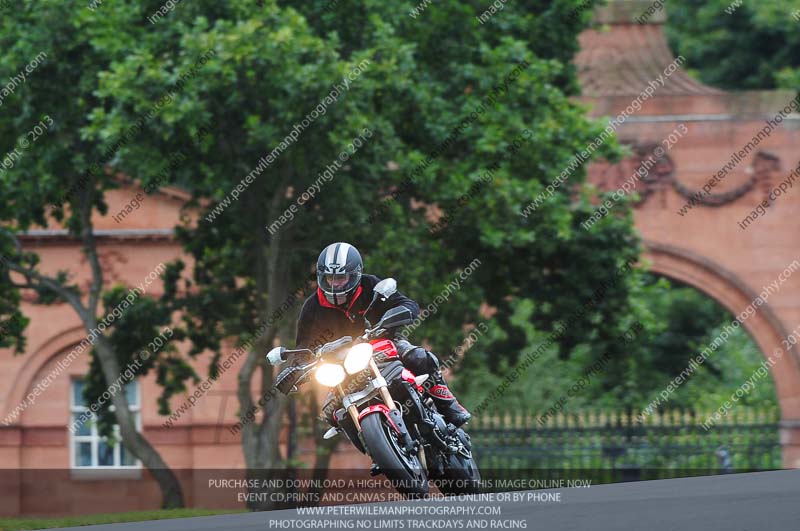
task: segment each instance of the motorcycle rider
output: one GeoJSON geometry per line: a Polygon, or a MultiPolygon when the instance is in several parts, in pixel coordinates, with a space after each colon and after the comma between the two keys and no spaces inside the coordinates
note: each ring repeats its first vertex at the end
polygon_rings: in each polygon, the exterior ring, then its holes
{"type": "MultiPolygon", "coordinates": [[[[365,315],[365,310],[372,300],[374,287],[381,279],[375,275],[362,274],[363,262],[360,254],[356,248],[348,243],[338,242],[327,246],[319,256],[317,264],[317,291],[304,302],[297,324],[296,348],[313,348],[323,333],[332,331],[335,338],[346,336],[357,337],[363,333],[365,316],[372,324],[378,322],[383,314],[390,309],[400,306],[408,308],[416,319],[420,311],[418,303],[397,291],[385,301],[378,299],[365,315]]],[[[434,386],[426,386],[426,392],[433,400],[438,410],[446,421],[458,427],[467,422],[472,417],[450,391],[441,373],[439,361],[434,354],[401,338],[395,338],[395,342],[401,362],[416,375],[428,374],[434,386]]]]}

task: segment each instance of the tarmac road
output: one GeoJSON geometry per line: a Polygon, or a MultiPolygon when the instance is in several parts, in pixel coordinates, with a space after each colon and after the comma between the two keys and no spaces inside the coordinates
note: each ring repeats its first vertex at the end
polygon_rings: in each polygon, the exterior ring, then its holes
{"type": "MultiPolygon", "coordinates": [[[[278,529],[526,529],[556,531],[800,531],[800,470],[780,471],[600,485],[590,487],[516,492],[518,501],[504,499],[498,502],[498,494],[480,495],[478,499],[467,498],[322,507],[319,515],[300,515],[296,509],[265,512],[84,527],[62,528],[77,531],[167,531],[201,530],[248,531],[278,529]]],[[[503,498],[515,493],[501,493],[503,498]]]]}

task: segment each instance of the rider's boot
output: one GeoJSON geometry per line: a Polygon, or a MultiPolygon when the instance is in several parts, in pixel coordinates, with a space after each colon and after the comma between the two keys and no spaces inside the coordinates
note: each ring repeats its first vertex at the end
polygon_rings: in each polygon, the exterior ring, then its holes
{"type": "Polygon", "coordinates": [[[427,387],[426,393],[432,398],[437,409],[442,415],[447,422],[459,427],[470,420],[471,415],[457,400],[448,387],[440,371],[436,370],[430,374],[433,386],[427,387]]]}

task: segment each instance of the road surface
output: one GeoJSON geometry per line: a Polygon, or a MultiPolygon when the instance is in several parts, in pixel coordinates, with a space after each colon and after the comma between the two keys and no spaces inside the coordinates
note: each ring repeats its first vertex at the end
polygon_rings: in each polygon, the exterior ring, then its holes
{"type": "Polygon", "coordinates": [[[518,529],[558,531],[800,531],[800,470],[780,471],[600,485],[583,488],[556,489],[480,495],[477,499],[433,500],[322,507],[319,515],[299,514],[297,509],[265,512],[84,527],[62,528],[77,531],[170,531],[198,530],[251,531],[273,529],[518,529]]]}

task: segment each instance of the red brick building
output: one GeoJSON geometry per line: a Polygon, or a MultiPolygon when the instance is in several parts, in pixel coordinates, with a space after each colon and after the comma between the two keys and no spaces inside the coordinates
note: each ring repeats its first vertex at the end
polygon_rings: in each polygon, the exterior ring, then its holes
{"type": "Polygon", "coordinates": [[[588,105],[592,116],[615,118],[617,137],[632,148],[634,155],[619,165],[596,163],[589,167],[589,180],[605,190],[618,189],[644,166],[652,166],[636,184],[641,200],[635,210],[635,223],[645,242],[645,257],[654,271],[702,290],[737,316],[769,286],[781,278],[779,289],[742,324],[766,357],[774,356],[778,349],[786,350],[772,369],[781,412],[781,441],[785,467],[800,468],[800,353],[796,345],[786,349],[783,342],[800,324],[800,275],[786,273],[800,257],[800,220],[794,214],[800,207],[800,194],[787,185],[790,180],[799,177],[800,116],[794,91],[750,91],[730,93],[705,86],[688,77],[680,68],[671,72],[670,64],[681,61],[669,50],[663,32],[664,10],[654,12],[643,25],[636,22],[653,3],[649,1],[614,1],[594,14],[599,27],[585,31],[580,37],[581,50],[575,59],[583,91],[582,102],[588,105]],[[769,205],[764,214],[752,214],[764,202],[769,205]],[[652,96],[640,97],[647,86],[655,87],[652,96]],[[619,114],[628,111],[625,119],[620,122],[619,114]]]}
{"type": "MultiPolygon", "coordinates": [[[[794,111],[730,171],[719,186],[683,215],[676,213],[692,196],[794,96],[780,91],[729,94],[699,84],[677,69],[617,127],[616,134],[635,149],[636,156],[618,165],[592,164],[589,179],[607,189],[618,188],[682,125],[681,134],[654,159],[656,163],[637,186],[643,199],[635,211],[636,225],[642,233],[653,270],[701,289],[737,315],[800,254],[800,218],[792,215],[800,206],[800,192],[786,193],[772,201],[769,213],[744,230],[738,225],[797,164],[800,117],[794,111]]],[[[67,426],[84,409],[80,397],[81,378],[88,370],[87,355],[69,355],[87,334],[68,305],[37,306],[24,302],[24,313],[31,318],[25,355],[15,356],[8,350],[0,350],[0,368],[5,376],[0,383],[0,515],[87,513],[157,508],[160,498],[157,487],[122,448],[105,445],[90,428],[72,435],[67,426]]],[[[582,50],[576,58],[586,103],[594,116],[618,116],[674,59],[662,34],[663,13],[657,11],[644,25],[634,22],[650,2],[613,2],[596,15],[606,28],[587,30],[581,37],[582,50]]],[[[153,398],[160,393],[152,375],[127,390],[143,431],[173,469],[242,469],[243,459],[238,439],[228,432],[237,410],[234,367],[171,428],[164,427],[153,398]]],[[[171,235],[185,197],[172,189],[146,198],[138,208],[117,222],[110,216],[95,219],[106,281],[134,286],[150,278],[159,266],[183,254],[171,235]]],[[[766,356],[800,323],[800,274],[791,277],[744,325],[766,356]]],[[[785,467],[800,467],[800,356],[793,346],[772,370],[782,411],[781,437],[785,467]]],[[[75,273],[77,283],[86,283],[91,275],[77,243],[58,229],[29,232],[23,239],[26,248],[40,253],[44,269],[50,273],[66,267],[75,273]]],[[[206,485],[187,480],[185,496],[189,505],[219,507],[219,498],[211,499],[206,485]]],[[[367,466],[366,459],[343,444],[331,463],[335,467],[367,466]]],[[[109,212],[118,212],[138,190],[131,185],[108,193],[109,212]]],[[[314,449],[305,442],[298,458],[311,463],[314,449]]],[[[145,292],[158,296],[162,284],[155,280],[145,292]]],[[[233,496],[227,506],[241,506],[233,496]]]]}

